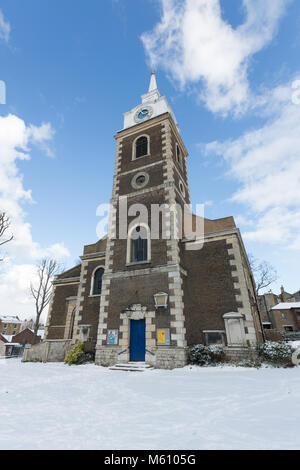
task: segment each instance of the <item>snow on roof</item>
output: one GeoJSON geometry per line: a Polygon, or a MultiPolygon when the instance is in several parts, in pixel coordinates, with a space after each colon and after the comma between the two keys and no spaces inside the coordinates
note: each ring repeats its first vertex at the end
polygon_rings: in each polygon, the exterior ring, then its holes
{"type": "Polygon", "coordinates": [[[299,308],[300,310],[300,302],[288,302],[284,303],[280,303],[272,308],[271,310],[287,310],[299,308]]]}
{"type": "Polygon", "coordinates": [[[38,336],[40,336],[42,340],[43,340],[43,339],[45,335],[45,330],[38,330],[38,336]]]}
{"type": "Polygon", "coordinates": [[[22,323],[22,321],[16,316],[0,316],[0,320],[5,323],[22,323]]]}
{"type": "MultiPolygon", "coordinates": [[[[42,337],[40,338],[43,339],[45,334],[45,330],[38,330],[37,332],[37,336],[38,336],[42,337]]],[[[34,329],[28,328],[32,333],[34,333],[34,329]]]]}
{"type": "Polygon", "coordinates": [[[10,344],[11,341],[13,336],[11,335],[2,335],[10,344]]]}

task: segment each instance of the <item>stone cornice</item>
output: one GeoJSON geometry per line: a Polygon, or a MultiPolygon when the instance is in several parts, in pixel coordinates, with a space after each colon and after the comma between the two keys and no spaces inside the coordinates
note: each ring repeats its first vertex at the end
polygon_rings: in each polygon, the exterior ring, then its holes
{"type": "Polygon", "coordinates": [[[148,120],[146,122],[138,124],[129,128],[120,131],[113,137],[117,140],[137,133],[138,130],[142,132],[155,125],[168,120],[170,123],[173,131],[180,145],[184,155],[186,157],[188,156],[188,152],[185,146],[172,117],[169,113],[165,113],[161,115],[148,120]]]}
{"type": "Polygon", "coordinates": [[[52,284],[57,286],[58,285],[75,284],[79,284],[80,280],[80,277],[74,277],[70,278],[56,279],[52,281],[52,284]]]}
{"type": "Polygon", "coordinates": [[[157,272],[163,273],[167,273],[177,271],[179,271],[186,276],[187,275],[187,271],[181,266],[177,264],[173,264],[171,265],[164,265],[146,268],[145,269],[133,270],[127,270],[117,271],[105,274],[104,274],[103,278],[106,279],[122,278],[126,278],[134,276],[147,275],[157,272]]]}
{"type": "MultiPolygon", "coordinates": [[[[205,233],[204,236],[204,240],[212,239],[210,240],[213,241],[213,239],[224,238],[231,235],[235,234],[239,238],[241,238],[241,236],[238,228],[234,228],[222,230],[214,232],[205,233]]],[[[203,237],[196,237],[196,236],[190,239],[184,238],[182,240],[183,243],[193,243],[199,241],[203,237]]]]}
{"type": "Polygon", "coordinates": [[[105,258],[106,253],[105,251],[103,252],[99,252],[95,253],[87,254],[80,256],[80,259],[83,260],[92,260],[101,259],[105,258]]]}

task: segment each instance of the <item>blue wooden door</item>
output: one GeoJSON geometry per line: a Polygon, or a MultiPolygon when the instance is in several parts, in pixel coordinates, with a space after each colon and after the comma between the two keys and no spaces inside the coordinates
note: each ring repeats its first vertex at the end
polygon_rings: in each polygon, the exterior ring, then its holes
{"type": "Polygon", "coordinates": [[[145,319],[141,320],[131,320],[130,331],[130,361],[141,361],[141,362],[145,361],[145,319]]]}

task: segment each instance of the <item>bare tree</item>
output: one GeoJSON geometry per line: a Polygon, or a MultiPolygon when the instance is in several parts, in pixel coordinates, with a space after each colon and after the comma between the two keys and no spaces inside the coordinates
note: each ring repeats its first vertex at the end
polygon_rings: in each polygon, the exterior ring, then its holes
{"type": "Polygon", "coordinates": [[[256,259],[253,255],[249,254],[248,256],[250,265],[255,279],[256,285],[256,294],[259,295],[260,291],[268,287],[278,279],[278,274],[274,267],[269,263],[265,261],[260,261],[256,259]]]}
{"type": "Polygon", "coordinates": [[[61,268],[57,261],[53,259],[49,258],[44,258],[37,267],[38,280],[34,283],[31,283],[31,294],[35,301],[36,317],[34,327],[34,333],[33,344],[35,344],[38,330],[39,328],[41,315],[45,309],[48,305],[50,301],[52,289],[52,278],[60,272],[61,268]]]}
{"type": "MultiPolygon", "coordinates": [[[[7,235],[7,230],[8,232],[11,223],[9,218],[6,214],[5,212],[1,212],[0,210],[0,246],[4,245],[13,240],[13,235],[7,235]]],[[[0,262],[4,260],[0,258],[0,262]]]]}

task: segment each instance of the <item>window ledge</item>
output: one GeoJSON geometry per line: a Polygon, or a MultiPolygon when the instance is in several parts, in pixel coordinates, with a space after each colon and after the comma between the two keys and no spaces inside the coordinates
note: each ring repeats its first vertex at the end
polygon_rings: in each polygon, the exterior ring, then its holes
{"type": "Polygon", "coordinates": [[[148,155],[144,155],[139,157],[135,157],[131,160],[134,161],[139,160],[143,158],[150,157],[152,156],[150,154],[146,154],[148,155]]]}
{"type": "Polygon", "coordinates": [[[89,295],[89,298],[101,297],[101,294],[95,294],[97,295],[92,294],[94,295],[89,295]]]}
{"type": "Polygon", "coordinates": [[[138,261],[127,263],[126,262],[126,266],[130,267],[131,266],[140,265],[151,264],[151,261],[149,260],[145,261],[138,261]]]}

